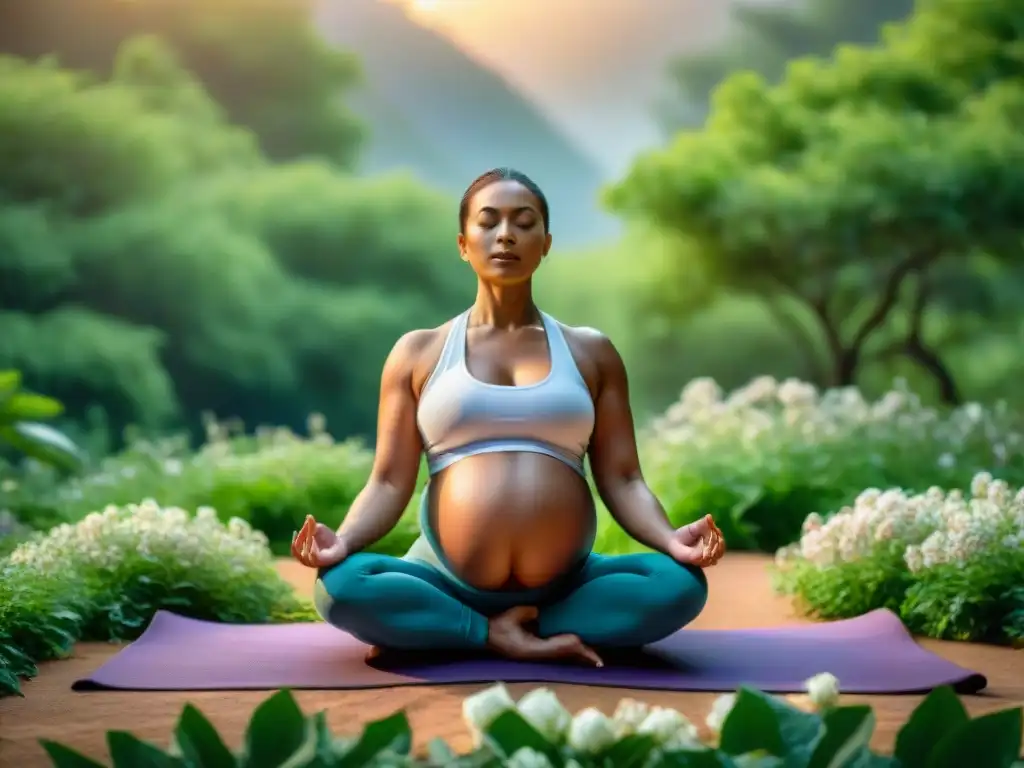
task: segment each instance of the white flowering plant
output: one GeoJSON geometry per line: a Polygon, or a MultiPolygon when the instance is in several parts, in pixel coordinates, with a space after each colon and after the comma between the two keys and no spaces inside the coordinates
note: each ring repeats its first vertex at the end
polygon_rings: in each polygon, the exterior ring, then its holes
{"type": "Polygon", "coordinates": [[[795,595],[805,611],[824,619],[848,618],[882,606],[897,612],[913,632],[938,638],[1006,643],[1024,641],[1024,488],[1014,488],[984,471],[973,476],[968,495],[956,489],[947,492],[937,487],[915,495],[899,489],[862,491],[851,505],[824,519],[814,513],[806,518],[799,541],[776,552],[776,585],[780,592],[795,595]]]}
{"type": "MultiPolygon", "coordinates": [[[[826,673],[807,680],[807,695],[789,700],[745,688],[717,699],[702,730],[677,711],[624,698],[610,717],[592,707],[571,716],[550,689],[536,689],[516,702],[501,683],[464,700],[464,717],[475,738],[471,753],[458,754],[439,738],[429,743],[424,753],[414,754],[412,729],[403,710],[368,725],[356,737],[337,737],[329,730],[325,711],[305,716],[288,690],[279,691],[257,707],[246,730],[240,751],[232,751],[198,709],[186,704],[167,752],[124,731],[107,733],[114,768],[134,768],[140,765],[173,765],[188,768],[353,768],[357,766],[399,768],[748,768],[843,768],[916,768],[920,766],[977,766],[981,768],[1020,768],[1018,757],[1022,734],[1022,708],[1009,709],[972,719],[949,687],[937,688],[922,701],[897,736],[894,755],[879,755],[870,749],[875,719],[870,706],[840,704],[837,678],[826,673]]],[[[56,768],[104,768],[64,745],[44,740],[42,744],[56,768]]]]}
{"type": "MultiPolygon", "coordinates": [[[[155,498],[161,505],[191,509],[205,505],[216,508],[223,521],[236,516],[266,534],[272,552],[286,557],[293,535],[309,513],[331,527],[337,527],[369,476],[374,454],[357,440],[336,441],[327,431],[323,418],[316,414],[309,416],[306,436],[281,428],[261,427],[246,435],[242,424],[206,420],[207,440],[194,452],[185,437],[171,437],[153,441],[133,438],[123,452],[101,459],[91,471],[59,483],[48,468],[35,464],[19,478],[0,485],[0,510],[9,510],[19,520],[42,530],[58,522],[73,522],[98,509],[111,505],[129,505],[145,498],[155,498]]],[[[418,535],[414,509],[373,550],[397,555],[405,552],[418,535]]]]}
{"type": "Polygon", "coordinates": [[[300,601],[289,584],[279,575],[265,535],[237,517],[223,524],[212,508],[200,508],[194,515],[181,508],[161,507],[151,500],[137,505],[110,506],[75,524],[63,524],[20,545],[0,565],[0,659],[4,664],[0,692],[18,693],[18,678],[33,675],[35,662],[62,656],[76,640],[130,640],[138,636],[158,609],[166,609],[199,619],[245,623],[313,619],[313,610],[300,601]]]}
{"type": "MultiPolygon", "coordinates": [[[[1024,482],[1024,437],[1017,422],[1002,404],[988,408],[972,403],[948,412],[927,406],[901,382],[876,401],[869,401],[854,387],[821,391],[801,380],[778,381],[766,375],[727,395],[712,379],[696,379],[683,390],[680,399],[646,429],[640,439],[646,478],[674,524],[683,525],[711,512],[733,548],[771,552],[798,539],[802,520],[811,512],[835,509],[850,502],[860,490],[870,487],[899,487],[921,491],[931,486],[964,487],[974,474],[985,469],[1010,482],[1024,482]]],[[[608,527],[599,545],[606,552],[628,551],[635,546],[621,531],[608,527]]]]}

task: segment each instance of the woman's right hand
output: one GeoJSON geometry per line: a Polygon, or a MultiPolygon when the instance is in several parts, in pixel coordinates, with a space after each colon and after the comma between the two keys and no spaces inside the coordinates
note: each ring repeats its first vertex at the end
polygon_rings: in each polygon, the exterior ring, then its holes
{"type": "Polygon", "coordinates": [[[292,555],[302,564],[312,568],[321,568],[333,566],[343,561],[348,554],[343,542],[334,530],[321,523],[316,522],[312,515],[307,515],[302,528],[294,535],[291,550],[292,555]]]}

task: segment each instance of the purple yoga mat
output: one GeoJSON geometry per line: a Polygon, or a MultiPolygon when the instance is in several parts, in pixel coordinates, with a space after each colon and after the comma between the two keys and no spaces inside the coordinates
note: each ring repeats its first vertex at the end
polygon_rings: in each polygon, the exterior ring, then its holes
{"type": "Polygon", "coordinates": [[[745,684],[770,693],[801,692],[808,677],[825,671],[836,675],[844,693],[920,693],[948,683],[962,693],[976,693],[987,685],[986,678],[920,648],[893,612],[877,610],[854,619],[786,628],[735,630],[683,630],[644,649],[644,660],[608,664],[600,669],[557,663],[530,663],[483,657],[435,657],[427,661],[406,661],[385,670],[365,663],[366,645],[325,623],[266,625],[235,625],[199,621],[159,611],[143,635],[86,678],[73,683],[74,691],[106,689],[162,691],[181,690],[358,689],[407,685],[508,682],[563,683],[643,689],[702,691],[732,691],[745,684]]]}

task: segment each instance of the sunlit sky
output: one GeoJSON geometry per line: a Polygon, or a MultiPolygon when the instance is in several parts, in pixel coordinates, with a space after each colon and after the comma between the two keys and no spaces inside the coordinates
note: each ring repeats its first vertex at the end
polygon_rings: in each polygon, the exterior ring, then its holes
{"type": "Polygon", "coordinates": [[[389,0],[405,6],[411,18],[446,35],[470,55],[494,69],[535,101],[610,174],[622,172],[635,152],[662,140],[652,116],[653,105],[666,86],[665,66],[675,53],[715,43],[725,30],[729,0],[389,0]]]}

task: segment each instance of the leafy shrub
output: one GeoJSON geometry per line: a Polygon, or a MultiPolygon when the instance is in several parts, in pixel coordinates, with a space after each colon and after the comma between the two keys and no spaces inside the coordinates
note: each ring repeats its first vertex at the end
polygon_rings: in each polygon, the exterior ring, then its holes
{"type": "MultiPolygon", "coordinates": [[[[289,691],[279,691],[257,707],[245,732],[243,748],[236,754],[227,747],[210,722],[191,704],[183,709],[168,753],[123,731],[107,732],[108,744],[115,768],[133,768],[139,765],[175,765],[190,768],[266,767],[317,768],[372,766],[419,766],[491,768],[593,768],[606,766],[723,768],[788,766],[792,768],[857,765],[866,768],[909,768],[970,765],[980,768],[1010,768],[1017,764],[1022,732],[1021,707],[971,719],[950,688],[935,689],[918,707],[898,734],[894,757],[881,756],[868,749],[876,718],[869,706],[838,706],[838,701],[814,702],[814,679],[808,681],[813,707],[801,707],[747,688],[716,700],[707,721],[712,738],[702,743],[695,726],[676,711],[623,699],[611,719],[592,707],[570,716],[550,691],[535,688],[516,704],[502,685],[480,692],[463,702],[468,724],[479,740],[472,754],[458,756],[440,739],[430,743],[426,760],[411,755],[412,731],[403,710],[370,724],[355,738],[337,738],[328,730],[325,711],[306,717],[289,691]]],[[[63,745],[42,741],[55,768],[103,768],[63,745]]]]}
{"type": "Polygon", "coordinates": [[[34,675],[34,662],[61,656],[76,640],[131,640],[139,636],[156,611],[166,609],[184,615],[211,621],[257,623],[310,617],[310,613],[278,573],[265,536],[236,517],[222,524],[212,508],[200,508],[194,516],[179,508],[161,508],[153,501],[121,508],[112,506],[73,525],[64,524],[17,547],[0,566],[0,658],[8,672],[2,681],[4,693],[17,692],[17,677],[34,675]]]}
{"type": "Polygon", "coordinates": [[[22,390],[21,374],[16,370],[0,371],[0,446],[6,445],[23,455],[66,472],[78,470],[82,464],[81,451],[61,432],[42,422],[52,420],[64,412],[63,404],[54,399],[22,390]]]}
{"type": "MultiPolygon", "coordinates": [[[[855,387],[818,392],[813,386],[793,379],[781,383],[763,376],[725,398],[713,380],[697,379],[684,388],[680,400],[668,409],[641,438],[646,477],[675,525],[685,524],[712,512],[733,549],[754,549],[771,552],[799,538],[802,521],[812,512],[826,512],[851,502],[864,487],[900,487],[920,492],[931,486],[965,487],[976,472],[988,470],[1011,482],[1024,482],[1024,439],[1003,406],[987,410],[974,403],[946,413],[923,405],[918,397],[901,385],[875,402],[867,402],[855,387]]],[[[635,546],[618,531],[610,531],[603,544],[608,551],[625,551],[635,546]]]]}
{"type": "Polygon", "coordinates": [[[776,586],[780,591],[798,596],[799,603],[809,612],[824,619],[849,618],[882,606],[897,612],[912,631],[937,638],[999,642],[1024,640],[1024,488],[1015,492],[1002,480],[994,480],[987,472],[974,476],[969,499],[960,490],[945,492],[936,486],[916,496],[897,489],[882,492],[873,488],[860,493],[853,506],[842,509],[826,521],[814,513],[805,520],[801,540],[777,552],[776,586]]]}
{"type": "MultiPolygon", "coordinates": [[[[55,486],[45,471],[24,479],[18,489],[5,496],[0,492],[0,507],[7,506],[22,520],[39,528],[45,527],[37,521],[76,520],[110,505],[131,504],[148,497],[163,505],[192,509],[202,506],[214,507],[223,520],[239,517],[267,536],[272,553],[287,556],[294,532],[299,529],[308,513],[333,528],[340,525],[351,503],[367,481],[374,456],[358,441],[337,442],[325,432],[321,419],[310,417],[309,437],[299,436],[285,429],[260,428],[255,435],[242,435],[240,427],[211,421],[207,423],[208,440],[194,453],[184,438],[155,441],[135,440],[126,451],[103,461],[97,471],[55,486]]],[[[392,533],[372,549],[393,554],[405,553],[418,533],[413,507],[419,500],[414,497],[409,513],[392,533]]]]}
{"type": "Polygon", "coordinates": [[[64,657],[79,637],[88,602],[83,587],[79,582],[54,575],[42,575],[34,568],[6,563],[0,566],[0,696],[20,692],[19,678],[31,678],[37,674],[36,663],[64,657]]]}

